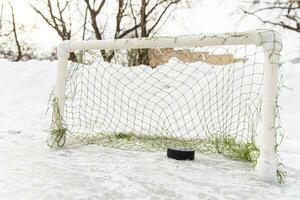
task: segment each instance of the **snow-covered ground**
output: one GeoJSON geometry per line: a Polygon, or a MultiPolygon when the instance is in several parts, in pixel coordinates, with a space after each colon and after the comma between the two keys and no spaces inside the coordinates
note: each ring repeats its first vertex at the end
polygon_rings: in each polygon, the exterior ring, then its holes
{"type": "MultiPolygon", "coordinates": [[[[213,156],[196,155],[195,161],[189,162],[183,162],[167,159],[164,152],[138,152],[113,149],[93,145],[57,150],[48,148],[45,142],[50,121],[49,115],[45,115],[51,90],[55,83],[56,62],[44,61],[33,61],[15,63],[0,59],[0,200],[35,199],[169,199],[300,199],[300,135],[297,127],[300,123],[300,38],[299,34],[287,31],[282,33],[284,38],[283,64],[284,74],[284,86],[281,95],[281,112],[285,137],[280,150],[280,155],[287,170],[287,183],[280,185],[275,185],[264,183],[258,180],[254,174],[254,169],[251,164],[227,160],[217,155],[213,156]]],[[[193,10],[176,10],[176,20],[163,26],[161,30],[162,35],[194,34],[207,32],[242,31],[254,29],[262,26],[252,18],[245,20],[236,26],[238,18],[234,15],[230,15],[239,2],[230,0],[212,0],[210,1],[196,1],[193,10]]],[[[47,49],[53,46],[57,41],[55,33],[44,24],[41,31],[32,35],[34,42],[47,49]]],[[[15,0],[11,3],[18,5],[16,11],[19,22],[31,22],[39,24],[41,19],[30,16],[33,10],[25,3],[29,0],[15,0]]]]}
{"type": "Polygon", "coordinates": [[[48,148],[45,143],[49,126],[49,116],[45,115],[50,92],[55,82],[56,62],[45,61],[11,62],[0,59],[0,199],[154,199],[290,199],[300,199],[300,140],[297,127],[300,122],[300,87],[298,75],[300,74],[300,64],[284,63],[284,76],[285,84],[289,89],[283,89],[281,100],[282,115],[285,137],[280,154],[287,169],[288,174],[286,183],[282,185],[272,185],[259,181],[254,174],[254,169],[251,164],[227,160],[219,156],[205,156],[197,153],[195,161],[189,162],[180,162],[167,159],[164,152],[146,152],[124,151],[92,145],[58,150],[48,148]]]}

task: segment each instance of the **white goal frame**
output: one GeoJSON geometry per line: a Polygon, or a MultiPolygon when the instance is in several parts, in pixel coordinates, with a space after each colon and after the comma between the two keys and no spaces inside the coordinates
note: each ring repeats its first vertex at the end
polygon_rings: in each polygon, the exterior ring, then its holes
{"type": "Polygon", "coordinates": [[[82,50],[120,49],[154,48],[189,47],[228,45],[251,45],[262,46],[264,53],[264,67],[262,93],[262,133],[259,147],[260,149],[260,155],[257,161],[256,172],[260,179],[269,182],[277,183],[277,167],[275,147],[276,143],[275,118],[276,120],[275,110],[278,92],[278,83],[279,56],[282,47],[280,35],[276,32],[269,30],[263,30],[244,33],[207,34],[199,35],[172,37],[159,37],[145,38],[127,39],[105,40],[79,41],[64,41],[59,44],[57,52],[58,58],[56,90],[55,94],[57,99],[61,120],[63,120],[65,97],[67,69],[69,53],[72,52],[82,50]]]}

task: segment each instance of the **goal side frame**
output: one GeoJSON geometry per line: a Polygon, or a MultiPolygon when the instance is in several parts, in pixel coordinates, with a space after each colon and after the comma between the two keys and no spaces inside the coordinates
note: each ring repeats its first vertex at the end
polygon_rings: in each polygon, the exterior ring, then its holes
{"type": "Polygon", "coordinates": [[[236,33],[208,34],[192,35],[173,37],[159,37],[143,38],[125,39],[103,40],[77,41],[63,41],[58,45],[57,52],[58,59],[57,66],[57,73],[55,97],[57,100],[60,122],[63,122],[64,116],[65,96],[67,73],[68,58],[70,53],[81,50],[125,49],[154,48],[189,47],[215,46],[220,45],[249,45],[262,46],[264,54],[264,69],[262,91],[262,135],[260,135],[260,143],[259,147],[260,153],[255,169],[256,173],[261,180],[274,183],[277,182],[276,142],[276,133],[275,126],[276,116],[275,111],[278,92],[278,82],[279,60],[282,44],[280,34],[271,30],[257,30],[252,32],[236,33]]]}

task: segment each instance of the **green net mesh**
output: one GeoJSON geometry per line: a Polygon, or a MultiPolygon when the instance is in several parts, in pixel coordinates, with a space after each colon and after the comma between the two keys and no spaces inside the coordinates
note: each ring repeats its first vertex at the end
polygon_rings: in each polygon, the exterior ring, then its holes
{"type": "MultiPolygon", "coordinates": [[[[234,45],[228,46],[221,45],[217,46],[203,47],[149,49],[121,49],[106,51],[107,54],[113,55],[111,60],[104,61],[100,51],[85,51],[77,52],[77,61],[68,63],[67,72],[66,100],[64,111],[64,122],[60,121],[57,99],[53,98],[53,120],[49,143],[57,142],[63,147],[66,135],[75,138],[85,144],[98,144],[125,149],[142,150],[164,150],[168,147],[183,147],[192,148],[200,152],[219,153],[236,160],[243,160],[255,163],[259,153],[256,141],[262,130],[261,117],[262,85],[264,69],[264,58],[263,49],[254,45],[234,45]]],[[[278,161],[278,171],[280,179],[284,176],[284,170],[278,161]]],[[[280,143],[282,136],[278,120],[277,134],[278,144],[280,143]]],[[[279,119],[278,106],[274,110],[279,119]]]]}

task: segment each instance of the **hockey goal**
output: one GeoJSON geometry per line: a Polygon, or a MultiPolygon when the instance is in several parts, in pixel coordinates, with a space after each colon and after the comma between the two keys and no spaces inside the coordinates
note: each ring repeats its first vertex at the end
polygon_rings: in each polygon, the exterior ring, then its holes
{"type": "Polygon", "coordinates": [[[62,147],[67,144],[69,139],[75,138],[83,143],[90,144],[94,143],[126,149],[149,150],[163,150],[168,147],[177,146],[189,147],[201,152],[220,153],[233,159],[250,161],[256,163],[257,172],[260,178],[267,181],[275,181],[278,174],[278,163],[276,159],[276,149],[279,137],[277,120],[278,114],[277,104],[278,92],[279,56],[282,47],[280,37],[277,32],[266,30],[260,30],[251,32],[239,33],[211,34],[185,36],[89,41],[63,41],[58,48],[58,64],[57,81],[53,101],[53,121],[49,139],[49,145],[62,147]],[[77,58],[73,61],[68,61],[69,52],[76,52],[77,58]]]}

